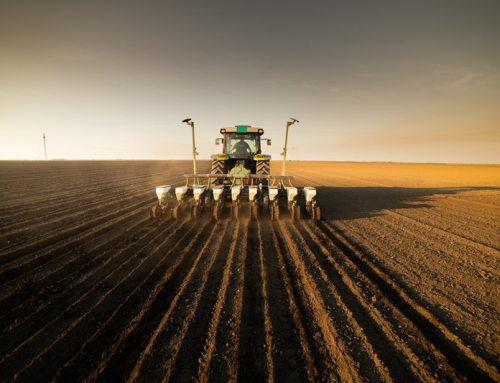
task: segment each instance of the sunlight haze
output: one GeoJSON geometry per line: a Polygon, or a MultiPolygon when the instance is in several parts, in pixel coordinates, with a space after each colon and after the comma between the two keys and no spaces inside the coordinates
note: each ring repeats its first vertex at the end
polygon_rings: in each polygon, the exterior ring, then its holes
{"type": "Polygon", "coordinates": [[[287,119],[294,117],[301,121],[290,128],[288,159],[297,160],[368,161],[469,163],[500,163],[500,2],[492,0],[466,1],[459,0],[427,1],[210,1],[109,1],[64,2],[50,1],[1,1],[0,10],[0,160],[22,159],[44,160],[43,134],[46,134],[48,159],[189,159],[191,155],[191,129],[180,121],[191,117],[195,123],[198,159],[207,159],[222,148],[213,144],[221,127],[243,124],[262,127],[274,145],[264,148],[276,159],[280,159],[287,119]]]}

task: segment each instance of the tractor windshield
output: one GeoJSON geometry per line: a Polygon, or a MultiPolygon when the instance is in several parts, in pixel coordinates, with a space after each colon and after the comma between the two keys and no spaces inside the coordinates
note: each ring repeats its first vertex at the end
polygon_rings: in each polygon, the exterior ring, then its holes
{"type": "Polygon", "coordinates": [[[256,134],[242,133],[227,133],[225,142],[226,148],[226,153],[229,154],[247,155],[253,153],[260,153],[260,136],[256,134]]]}

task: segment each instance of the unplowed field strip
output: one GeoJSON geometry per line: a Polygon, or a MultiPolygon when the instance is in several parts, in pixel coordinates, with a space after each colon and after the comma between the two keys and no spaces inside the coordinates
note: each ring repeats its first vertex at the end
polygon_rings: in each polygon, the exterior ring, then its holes
{"type": "MultiPolygon", "coordinates": [[[[255,222],[244,211],[239,220],[212,221],[207,211],[198,222],[185,216],[179,220],[150,221],[148,208],[156,201],[155,185],[182,185],[184,173],[192,172],[191,162],[111,161],[107,162],[1,163],[0,253],[0,381],[342,381],[500,381],[499,322],[500,313],[498,211],[499,185],[471,176],[465,184],[454,168],[391,164],[290,163],[288,167],[299,185],[317,186],[324,219],[316,224],[306,218],[294,222],[283,208],[280,221],[272,222],[263,210],[255,222]],[[439,184],[440,174],[448,176],[439,184]]],[[[208,172],[209,162],[199,163],[200,172],[208,172]]]]}

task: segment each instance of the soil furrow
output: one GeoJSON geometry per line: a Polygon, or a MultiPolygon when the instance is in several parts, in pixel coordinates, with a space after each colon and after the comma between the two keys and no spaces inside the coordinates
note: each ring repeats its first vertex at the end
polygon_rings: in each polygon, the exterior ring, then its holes
{"type": "MultiPolygon", "coordinates": [[[[334,326],[328,312],[328,304],[324,301],[317,284],[305,265],[299,248],[304,248],[294,241],[287,228],[285,223],[279,222],[277,226],[281,237],[288,248],[288,256],[286,260],[289,264],[288,269],[293,278],[297,294],[300,298],[300,302],[304,316],[308,322],[308,328],[311,332],[309,335],[314,343],[320,355],[320,360],[322,364],[321,370],[325,372],[337,381],[360,381],[362,377],[359,372],[354,361],[347,351],[347,347],[343,340],[334,326]]],[[[302,246],[308,246],[306,243],[302,246]]]]}
{"type": "MultiPolygon", "coordinates": [[[[164,331],[168,331],[168,327],[177,325],[176,329],[169,339],[169,343],[161,346],[163,354],[168,360],[163,360],[163,364],[161,373],[167,381],[179,352],[184,337],[189,328],[190,323],[194,316],[206,283],[208,279],[208,272],[204,272],[200,277],[201,281],[195,279],[194,276],[202,271],[210,270],[216,258],[217,252],[228,225],[221,228],[214,225],[211,229],[210,236],[196,247],[192,247],[192,252],[195,258],[186,275],[180,284],[175,290],[175,294],[172,299],[168,308],[148,338],[147,343],[139,349],[143,350],[139,354],[126,381],[132,381],[136,379],[155,348],[158,339],[164,331]],[[222,235],[215,239],[215,243],[216,251],[212,252],[208,250],[213,244],[213,239],[222,228],[222,235]],[[182,310],[176,316],[177,322],[172,319],[174,311],[182,310]],[[183,304],[190,303],[187,305],[178,305],[183,297],[183,304]],[[193,292],[187,290],[188,286],[192,287],[193,292]],[[197,288],[191,285],[198,284],[197,288]],[[199,264],[203,261],[202,265],[199,264]]],[[[100,380],[106,380],[106,375],[100,376],[100,380]]],[[[208,222],[206,226],[211,226],[208,222]]]]}
{"type": "Polygon", "coordinates": [[[221,293],[224,271],[228,266],[228,255],[232,257],[234,250],[233,244],[236,240],[236,234],[239,229],[230,223],[226,222],[215,225],[217,230],[210,242],[205,244],[198,252],[204,256],[193,272],[191,279],[185,289],[178,289],[181,294],[179,301],[187,303],[188,307],[183,304],[175,307],[166,327],[156,341],[155,346],[144,366],[145,371],[154,371],[154,375],[160,374],[162,381],[201,380],[197,375],[197,370],[204,362],[208,362],[208,356],[210,322],[213,314],[216,309],[216,302],[221,293]],[[170,332],[175,334],[169,337],[170,332]]]}
{"type": "Polygon", "coordinates": [[[35,285],[50,280],[60,282],[58,277],[61,273],[63,278],[67,278],[78,269],[87,268],[87,264],[94,261],[96,252],[103,251],[110,248],[116,248],[127,237],[127,233],[134,229],[138,231],[145,226],[148,218],[144,216],[143,208],[136,210],[118,217],[91,231],[87,231],[72,237],[73,241],[62,248],[51,248],[46,250],[48,256],[44,258],[44,262],[39,265],[33,262],[24,263],[18,267],[10,269],[0,275],[0,283],[6,282],[2,287],[0,297],[2,301],[14,292],[18,294],[23,292],[23,287],[29,283],[29,290],[37,290],[35,285]]]}
{"type": "Polygon", "coordinates": [[[134,203],[124,207],[117,203],[116,208],[121,207],[121,209],[112,212],[106,211],[96,216],[88,217],[78,221],[72,217],[68,222],[52,231],[45,232],[34,240],[20,246],[17,246],[13,249],[9,249],[0,256],[0,262],[3,270],[9,263],[21,261],[21,264],[25,262],[32,262],[35,260],[39,261],[40,256],[30,257],[31,253],[43,252],[57,244],[69,244],[73,241],[73,237],[84,231],[95,231],[95,227],[100,225],[105,224],[111,220],[138,209],[143,209],[152,204],[153,200],[149,199],[134,203]]]}
{"type": "Polygon", "coordinates": [[[317,366],[319,359],[317,352],[310,344],[308,338],[309,324],[303,322],[306,320],[302,315],[300,307],[300,297],[296,298],[293,284],[285,260],[288,251],[286,245],[279,239],[277,230],[271,222],[271,233],[273,241],[273,246],[277,254],[278,264],[287,294],[287,299],[294,326],[294,330],[297,334],[300,345],[300,355],[304,362],[307,376],[307,380],[312,381],[318,379],[318,372],[322,370],[321,366],[317,366]]]}
{"type": "Polygon", "coordinates": [[[349,264],[345,263],[345,254],[331,242],[327,245],[314,234],[315,225],[304,225],[301,231],[303,240],[310,238],[308,248],[310,253],[318,264],[314,265],[322,275],[316,278],[318,282],[325,278],[336,287],[330,287],[331,291],[338,290],[337,304],[346,305],[347,328],[341,322],[335,326],[343,334],[343,338],[351,339],[356,338],[360,340],[366,339],[367,343],[359,343],[354,347],[363,347],[365,350],[357,355],[356,359],[362,369],[370,374],[379,369],[377,376],[365,376],[367,380],[381,379],[386,380],[420,380],[429,381],[434,380],[433,373],[421,367],[427,354],[420,351],[420,347],[412,345],[414,339],[412,325],[407,323],[407,319],[394,310],[387,315],[382,315],[378,309],[384,297],[381,291],[349,264]],[[358,323],[361,334],[348,335],[348,326],[356,328],[358,323]],[[392,375],[389,379],[388,372],[392,375]]]}
{"type": "Polygon", "coordinates": [[[259,237],[263,248],[262,269],[265,273],[265,284],[262,288],[267,290],[263,293],[267,296],[268,306],[266,330],[271,334],[271,339],[266,343],[272,343],[271,355],[273,362],[274,381],[279,381],[286,376],[291,381],[306,381],[312,379],[315,368],[305,334],[305,330],[301,322],[300,315],[294,299],[290,280],[283,262],[283,257],[274,231],[270,222],[265,218],[259,224],[259,237]]]}
{"type": "Polygon", "coordinates": [[[429,312],[410,298],[396,283],[373,263],[363,253],[341,236],[327,223],[322,223],[321,227],[326,235],[335,243],[356,267],[369,279],[383,291],[383,295],[425,335],[425,339],[432,340],[432,345],[441,351],[456,370],[464,376],[487,380],[500,380],[500,375],[496,367],[489,364],[477,355],[454,334],[442,324],[429,312]]]}
{"type": "Polygon", "coordinates": [[[63,292],[49,301],[33,315],[29,316],[30,321],[24,320],[19,326],[9,330],[3,337],[6,342],[1,345],[8,350],[0,360],[0,364],[4,364],[5,360],[20,352],[31,354],[29,366],[34,362],[33,358],[40,352],[52,346],[43,349],[30,345],[42,336],[47,342],[52,331],[52,337],[57,340],[79,323],[85,316],[89,315],[90,310],[100,304],[111,292],[118,287],[120,280],[124,280],[148,259],[142,255],[155,239],[164,233],[164,228],[158,227],[153,237],[144,237],[132,246],[121,252],[119,262],[109,263],[107,267],[92,277],[86,276],[75,288],[63,292]],[[61,322],[66,323],[63,330],[59,328],[61,322]],[[137,262],[133,267],[129,264],[137,262]],[[16,346],[8,346],[11,344],[16,346]]]}
{"type": "MultiPolygon", "coordinates": [[[[217,289],[217,300],[214,306],[206,335],[202,354],[199,360],[197,379],[201,381],[208,381],[212,361],[216,348],[216,338],[221,326],[221,315],[227,295],[230,279],[230,275],[234,258],[237,252],[236,249],[243,247],[247,239],[247,232],[242,230],[243,225],[238,222],[234,231],[236,234],[236,240],[232,240],[226,259],[227,259],[223,269],[222,281],[217,289]]],[[[223,350],[217,350],[217,352],[222,354],[223,350]]],[[[225,238],[222,242],[226,242],[229,238],[225,238]]],[[[223,377],[219,373],[217,377],[223,377]]],[[[217,359],[221,359],[222,355],[221,356],[217,359]]]]}
{"type": "MultiPolygon", "coordinates": [[[[150,269],[155,267],[163,258],[163,253],[155,250],[161,247],[164,241],[157,245],[151,256],[148,249],[144,248],[137,252],[114,272],[96,285],[98,289],[93,291],[94,295],[89,295],[86,300],[81,300],[76,308],[79,313],[78,317],[69,321],[63,332],[57,332],[58,324],[46,326],[43,332],[44,337],[48,340],[48,345],[31,358],[30,362],[17,372],[16,378],[31,380],[35,377],[40,377],[44,367],[50,366],[49,371],[55,368],[51,364],[55,356],[65,351],[68,356],[77,353],[89,334],[93,334],[98,328],[101,322],[105,322],[113,312],[113,302],[121,302],[150,274],[150,269]]],[[[28,351],[31,353],[35,350],[31,347],[28,351]]]]}
{"type": "MultiPolygon", "coordinates": [[[[81,378],[81,376],[88,375],[87,380],[95,380],[114,358],[116,353],[127,347],[127,343],[137,344],[129,339],[137,330],[144,327],[144,322],[148,323],[147,317],[155,318],[168,301],[165,296],[183,279],[183,272],[191,267],[188,250],[194,243],[203,239],[211,233],[207,225],[200,227],[191,225],[188,230],[172,230],[151,252],[150,256],[160,259],[136,288],[127,295],[92,335],[81,346],[78,352],[61,368],[57,372],[55,377],[65,380],[72,380],[81,378]],[[92,363],[87,362],[95,348],[103,350],[100,358],[92,363]],[[73,374],[77,371],[78,375],[73,374]]],[[[124,380],[123,369],[119,369],[114,372],[121,375],[121,379],[124,380]]]]}
{"type": "MultiPolygon", "coordinates": [[[[295,186],[316,186],[323,221],[292,221],[284,199],[280,199],[281,218],[275,223],[264,210],[257,220],[251,220],[244,200],[240,220],[230,221],[227,207],[220,221],[214,221],[207,210],[197,222],[184,214],[181,220],[149,220],[149,208],[156,202],[155,185],[185,185],[184,173],[192,173],[192,161],[2,161],[0,171],[0,381],[226,381],[500,381],[500,289],[499,256],[500,166],[313,162],[289,161],[287,168],[295,186]]],[[[211,161],[198,162],[201,173],[209,172],[211,161]]],[[[281,169],[282,163],[273,162],[270,168],[281,169]]]]}

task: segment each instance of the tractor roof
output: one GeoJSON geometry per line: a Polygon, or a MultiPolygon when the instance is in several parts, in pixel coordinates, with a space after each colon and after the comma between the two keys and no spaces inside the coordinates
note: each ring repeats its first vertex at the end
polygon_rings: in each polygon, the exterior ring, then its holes
{"type": "Polygon", "coordinates": [[[229,133],[255,133],[261,135],[265,132],[262,128],[254,127],[252,127],[248,125],[237,125],[239,126],[221,128],[220,132],[222,133],[220,134],[229,133]]]}

